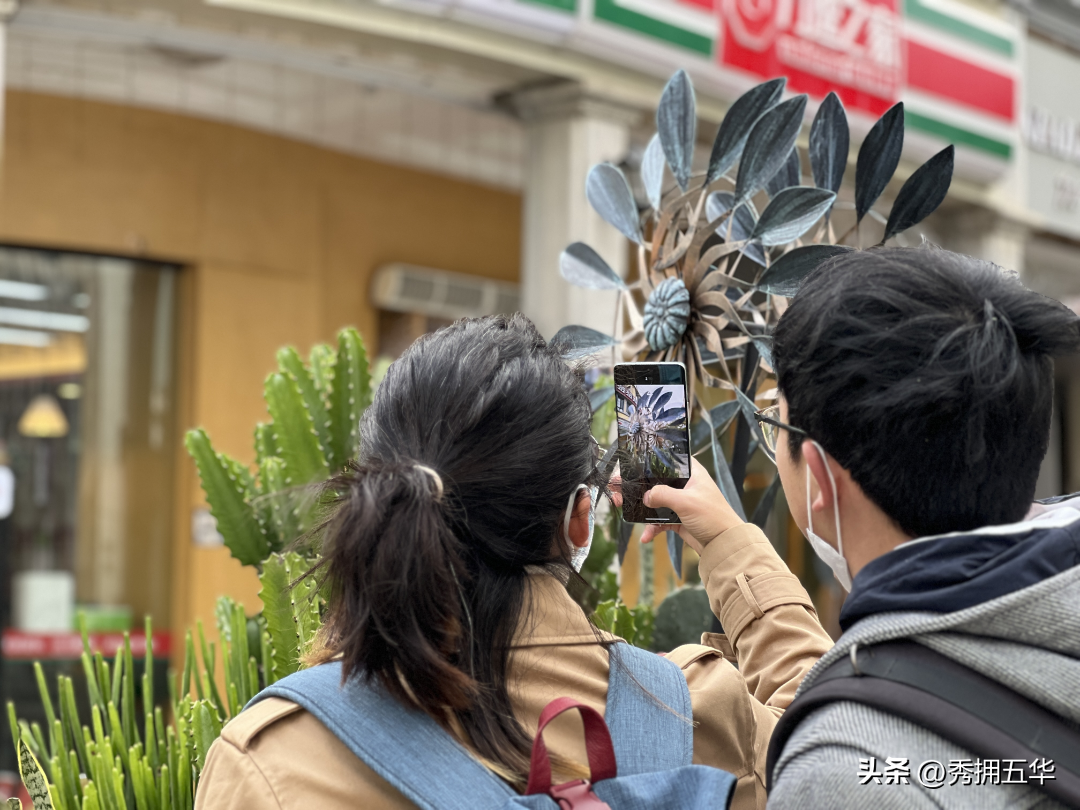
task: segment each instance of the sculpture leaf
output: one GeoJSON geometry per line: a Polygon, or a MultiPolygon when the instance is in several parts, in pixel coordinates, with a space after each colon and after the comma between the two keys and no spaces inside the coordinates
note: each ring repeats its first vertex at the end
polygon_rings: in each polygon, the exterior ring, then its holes
{"type": "Polygon", "coordinates": [[[591,168],[586,181],[586,196],[591,205],[602,218],[634,242],[641,244],[643,240],[641,232],[637,206],[629,185],[622,171],[610,163],[601,163],[591,168]]]}
{"type": "Polygon", "coordinates": [[[949,145],[931,158],[914,172],[905,183],[898,194],[889,216],[882,241],[883,243],[896,234],[920,222],[936,210],[944,199],[951,184],[954,165],[954,145],[949,145]]]}
{"type": "Polygon", "coordinates": [[[843,104],[834,92],[830,92],[823,101],[818,110],[812,123],[809,138],[809,156],[815,184],[819,187],[838,193],[846,170],[850,141],[850,132],[843,104]]]}
{"type": "Polygon", "coordinates": [[[687,189],[691,172],[696,136],[696,105],[693,87],[685,70],[679,70],[669,80],[663,92],[656,113],[657,130],[664,154],[682,191],[687,189]]]}
{"type": "Polygon", "coordinates": [[[560,256],[560,272],[564,279],[577,286],[589,289],[627,289],[625,282],[590,246],[581,242],[575,242],[566,248],[560,256]]]}
{"type": "Polygon", "coordinates": [[[832,191],[808,186],[797,186],[782,190],[772,199],[759,218],[751,237],[767,246],[782,244],[795,240],[809,229],[831,206],[836,196],[832,191]]]}
{"type": "Polygon", "coordinates": [[[644,152],[640,169],[641,178],[647,195],[653,208],[657,210],[661,209],[665,162],[665,156],[658,134],[654,134],[644,152]]]}
{"type": "Polygon", "coordinates": [[[553,345],[558,345],[562,352],[562,356],[567,359],[576,359],[594,354],[606,348],[617,345],[617,341],[610,336],[587,327],[575,325],[571,325],[562,328],[548,342],[553,345]]]}
{"type": "Polygon", "coordinates": [[[855,199],[857,219],[860,222],[880,196],[893,176],[901,155],[904,136],[904,111],[903,102],[899,102],[891,108],[874,124],[861,145],[857,159],[855,199]]]}
{"type": "Polygon", "coordinates": [[[793,249],[776,260],[765,272],[756,286],[760,291],[774,295],[790,297],[796,294],[804,278],[822,262],[836,255],[854,250],[854,248],[841,245],[807,245],[793,249]]]}
{"type": "Polygon", "coordinates": [[[778,105],[762,116],[750,131],[737,173],[735,195],[737,204],[744,202],[754,195],[780,169],[794,145],[801,127],[807,99],[806,95],[799,95],[778,105]]]}
{"type": "Polygon", "coordinates": [[[755,86],[741,96],[731,105],[720,126],[711,151],[706,178],[706,185],[714,181],[729,170],[740,157],[751,129],[763,115],[779,104],[786,82],[786,78],[778,78],[755,86]]]}
{"type": "Polygon", "coordinates": [[[792,149],[784,163],[774,176],[767,182],[765,187],[770,197],[774,197],[784,189],[801,185],[801,164],[797,147],[792,149]]]}

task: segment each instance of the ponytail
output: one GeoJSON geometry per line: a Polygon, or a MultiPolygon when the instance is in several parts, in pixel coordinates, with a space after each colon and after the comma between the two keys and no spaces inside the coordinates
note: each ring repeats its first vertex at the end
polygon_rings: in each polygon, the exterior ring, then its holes
{"type": "Polygon", "coordinates": [[[435,716],[445,715],[446,710],[460,711],[472,705],[478,689],[475,679],[454,663],[462,659],[462,646],[466,641],[462,580],[467,579],[461,545],[448,524],[444,483],[434,469],[420,464],[391,465],[353,466],[330,484],[341,502],[328,528],[322,564],[328,567],[331,590],[331,609],[321,647],[342,656],[343,676],[376,679],[395,698],[435,716]]]}

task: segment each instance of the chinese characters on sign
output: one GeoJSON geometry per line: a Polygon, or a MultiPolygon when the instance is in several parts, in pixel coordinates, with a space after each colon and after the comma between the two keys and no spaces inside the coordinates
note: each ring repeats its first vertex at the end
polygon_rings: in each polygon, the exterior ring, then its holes
{"type": "Polygon", "coordinates": [[[721,0],[723,21],[722,63],[764,76],[787,75],[791,90],[822,98],[831,88],[836,90],[846,105],[876,115],[883,112],[899,98],[904,77],[903,44],[899,11],[894,0],[721,0]]]}
{"type": "Polygon", "coordinates": [[[948,786],[1023,784],[1042,784],[1056,778],[1054,760],[1042,758],[1029,761],[1020,759],[961,759],[949,760],[947,764],[934,760],[924,761],[913,771],[908,758],[888,757],[880,767],[876,757],[860,758],[858,776],[860,784],[896,785],[909,784],[912,777],[925,788],[934,789],[948,786]]]}

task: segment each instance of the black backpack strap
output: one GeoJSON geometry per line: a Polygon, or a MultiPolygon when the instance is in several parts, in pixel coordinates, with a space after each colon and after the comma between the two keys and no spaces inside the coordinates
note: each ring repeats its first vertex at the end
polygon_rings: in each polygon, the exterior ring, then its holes
{"type": "Polygon", "coordinates": [[[832,664],[789,706],[775,728],[768,751],[766,771],[769,791],[773,786],[775,769],[786,742],[803,718],[819,708],[837,701],[855,702],[907,720],[986,759],[1024,760],[1028,776],[1036,775],[1031,762],[1036,759],[1054,760],[1054,778],[1027,781],[1051,796],[1070,805],[1080,806],[1080,732],[1076,727],[1013,690],[922,645],[906,640],[852,648],[852,654],[832,664]]]}

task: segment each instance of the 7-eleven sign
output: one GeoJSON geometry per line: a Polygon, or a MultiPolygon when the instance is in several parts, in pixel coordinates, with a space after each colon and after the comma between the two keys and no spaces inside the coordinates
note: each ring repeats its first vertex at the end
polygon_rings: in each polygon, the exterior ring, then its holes
{"type": "Polygon", "coordinates": [[[971,9],[956,0],[593,0],[594,19],[661,41],[671,47],[712,61],[719,69],[732,69],[763,78],[788,76],[788,88],[820,100],[831,90],[838,93],[847,108],[875,118],[898,100],[904,99],[907,127],[949,141],[991,160],[1009,159],[1016,137],[1016,97],[1019,81],[1015,58],[1015,29],[1008,24],[971,9]]]}
{"type": "Polygon", "coordinates": [[[834,89],[848,107],[878,115],[898,100],[904,83],[904,58],[901,20],[895,0],[720,0],[723,29],[720,63],[763,76],[787,75],[790,89],[820,98],[834,89]]]}

